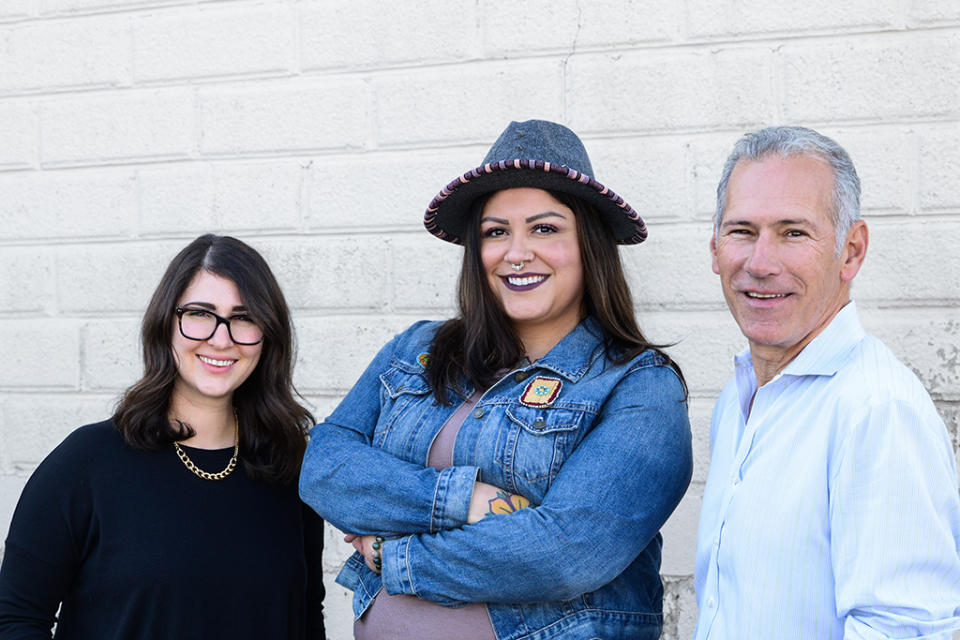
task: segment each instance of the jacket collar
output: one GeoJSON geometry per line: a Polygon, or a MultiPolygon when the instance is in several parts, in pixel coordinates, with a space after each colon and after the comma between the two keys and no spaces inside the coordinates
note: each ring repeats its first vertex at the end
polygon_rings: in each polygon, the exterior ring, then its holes
{"type": "Polygon", "coordinates": [[[587,316],[543,357],[536,362],[528,365],[523,368],[540,368],[549,370],[573,382],[578,381],[589,369],[595,360],[603,354],[603,331],[598,321],[591,316],[587,316]]]}

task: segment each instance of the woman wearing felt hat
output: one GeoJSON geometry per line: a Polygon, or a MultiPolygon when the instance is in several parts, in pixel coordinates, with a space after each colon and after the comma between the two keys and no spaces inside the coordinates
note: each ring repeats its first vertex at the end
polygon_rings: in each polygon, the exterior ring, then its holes
{"type": "Polygon", "coordinates": [[[616,244],[642,243],[647,231],[634,209],[596,180],[583,144],[569,129],[547,121],[511,122],[479,166],[448,185],[429,205],[424,224],[438,238],[464,246],[456,319],[415,324],[384,347],[334,413],[313,430],[301,474],[300,495],[322,516],[345,532],[357,551],[341,571],[337,581],[354,591],[355,638],[574,639],[658,638],[662,627],[659,530],[686,491],[693,467],[684,383],[678,367],[644,337],[637,325],[616,244]]]}

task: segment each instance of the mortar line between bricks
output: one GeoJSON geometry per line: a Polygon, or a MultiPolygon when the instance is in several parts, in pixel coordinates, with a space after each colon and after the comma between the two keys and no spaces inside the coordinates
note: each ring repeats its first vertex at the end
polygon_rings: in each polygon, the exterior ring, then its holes
{"type": "MultiPolygon", "coordinates": [[[[783,46],[799,42],[835,39],[847,42],[852,38],[887,35],[893,38],[912,38],[918,33],[954,32],[960,29],[960,20],[952,24],[939,25],[913,30],[904,30],[891,27],[882,29],[816,33],[806,33],[792,38],[788,32],[777,32],[739,39],[722,38],[680,43],[669,41],[650,43],[646,45],[626,44],[597,47],[583,47],[571,54],[568,49],[559,49],[505,59],[460,59],[427,63],[412,60],[408,63],[357,68],[330,68],[308,69],[297,74],[284,69],[282,73],[262,72],[176,78],[133,83],[133,88],[146,88],[188,86],[215,86],[219,83],[229,83],[233,89],[238,78],[253,80],[281,80],[293,77],[305,79],[322,78],[348,78],[354,76],[365,78],[370,76],[387,77],[394,73],[403,74],[413,70],[424,73],[453,66],[463,68],[486,66],[493,68],[550,60],[572,59],[591,55],[608,53],[620,55],[655,50],[668,50],[699,51],[703,49],[715,49],[719,46],[733,49],[768,44],[783,46]]],[[[49,93],[67,92],[74,94],[118,89],[115,87],[79,87],[50,87],[49,93]]],[[[43,88],[37,90],[21,90],[17,94],[45,94],[43,88]]]]}

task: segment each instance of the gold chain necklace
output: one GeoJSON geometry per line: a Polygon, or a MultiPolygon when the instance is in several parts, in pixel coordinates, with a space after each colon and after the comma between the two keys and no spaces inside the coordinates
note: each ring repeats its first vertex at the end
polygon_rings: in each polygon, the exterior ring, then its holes
{"type": "Polygon", "coordinates": [[[178,456],[187,469],[199,477],[206,480],[217,481],[222,480],[229,476],[235,468],[237,464],[239,447],[239,439],[238,418],[235,410],[234,412],[235,424],[235,441],[233,454],[227,466],[222,471],[215,473],[211,473],[204,471],[198,467],[194,463],[180,446],[179,442],[174,441],[174,446],[178,456]]]}

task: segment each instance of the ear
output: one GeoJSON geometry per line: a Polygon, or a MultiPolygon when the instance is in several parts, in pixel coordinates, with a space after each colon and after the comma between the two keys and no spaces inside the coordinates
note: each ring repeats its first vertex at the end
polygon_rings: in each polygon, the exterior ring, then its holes
{"type": "Polygon", "coordinates": [[[712,269],[715,274],[720,274],[717,255],[717,245],[716,234],[714,231],[711,235],[709,244],[712,258],[712,269]]]}
{"type": "Polygon", "coordinates": [[[862,220],[856,220],[848,232],[840,256],[842,263],[840,275],[843,282],[850,282],[857,274],[865,260],[868,244],[868,231],[866,223],[862,220]]]}

